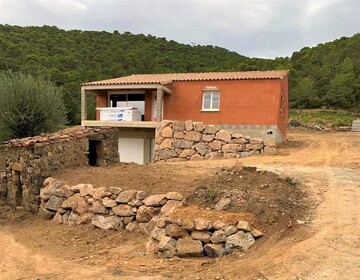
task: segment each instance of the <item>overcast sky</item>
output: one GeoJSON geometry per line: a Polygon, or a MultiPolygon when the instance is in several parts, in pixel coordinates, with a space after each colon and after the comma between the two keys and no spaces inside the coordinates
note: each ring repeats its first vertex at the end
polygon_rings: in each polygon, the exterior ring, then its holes
{"type": "Polygon", "coordinates": [[[247,56],[271,58],[282,56],[291,56],[292,52],[307,46],[313,46],[345,36],[351,36],[360,31],[360,0],[355,0],[0,0],[0,23],[25,26],[32,25],[40,26],[45,25],[55,25],[64,29],[98,30],[113,31],[149,34],[159,37],[165,37],[182,43],[220,46],[247,56]]]}

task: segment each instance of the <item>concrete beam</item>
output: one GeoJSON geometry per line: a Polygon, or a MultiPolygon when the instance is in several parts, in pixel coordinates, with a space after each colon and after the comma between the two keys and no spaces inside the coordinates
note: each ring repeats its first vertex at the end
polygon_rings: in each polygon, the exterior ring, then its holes
{"type": "Polygon", "coordinates": [[[168,88],[164,86],[157,84],[123,84],[121,85],[83,85],[82,88],[88,91],[95,90],[119,90],[124,89],[122,90],[131,89],[157,89],[159,86],[163,88],[163,91],[169,94],[172,94],[172,91],[168,88]]]}
{"type": "Polygon", "coordinates": [[[86,89],[82,87],[81,90],[81,121],[87,120],[87,106],[86,93],[86,89]]]}
{"type": "Polygon", "coordinates": [[[160,122],[162,119],[162,111],[163,95],[163,87],[161,86],[160,85],[157,89],[157,98],[156,103],[157,101],[156,113],[156,117],[158,122],[160,122]]]}

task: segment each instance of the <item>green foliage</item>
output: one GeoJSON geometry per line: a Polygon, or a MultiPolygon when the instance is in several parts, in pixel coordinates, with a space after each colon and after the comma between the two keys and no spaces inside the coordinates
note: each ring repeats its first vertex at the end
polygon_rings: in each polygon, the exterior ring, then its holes
{"type": "MultiPolygon", "coordinates": [[[[130,33],[85,31],[76,30],[64,31],[54,26],[32,27],[24,27],[5,25],[0,25],[0,70],[9,70],[44,76],[63,89],[64,95],[64,101],[67,111],[67,118],[71,124],[78,124],[80,120],[80,87],[82,83],[86,82],[139,73],[201,72],[212,71],[239,71],[285,69],[290,69],[290,104],[292,108],[360,108],[360,33],[350,38],[344,37],[333,42],[319,45],[313,48],[306,47],[293,54],[291,58],[281,58],[269,59],[249,58],[219,47],[181,44],[171,40],[143,34],[135,35],[130,33]]],[[[94,108],[95,101],[91,97],[89,107],[94,108]]],[[[95,110],[89,110],[92,114],[95,110]]]]}
{"type": "Polygon", "coordinates": [[[297,180],[290,177],[286,177],[285,181],[287,182],[289,186],[297,186],[295,185],[299,182],[297,180]]]}
{"type": "Polygon", "coordinates": [[[327,127],[351,126],[353,120],[359,118],[360,118],[360,113],[350,112],[343,110],[319,110],[321,109],[313,110],[302,110],[294,109],[289,111],[289,123],[293,122],[294,120],[299,121],[301,125],[306,126],[319,125],[327,127]]]}
{"type": "Polygon", "coordinates": [[[19,138],[33,136],[45,132],[50,132],[55,130],[65,123],[66,117],[66,113],[60,89],[51,84],[48,80],[40,77],[36,78],[27,74],[1,71],[0,74],[0,140],[6,140],[13,138],[19,138]]]}

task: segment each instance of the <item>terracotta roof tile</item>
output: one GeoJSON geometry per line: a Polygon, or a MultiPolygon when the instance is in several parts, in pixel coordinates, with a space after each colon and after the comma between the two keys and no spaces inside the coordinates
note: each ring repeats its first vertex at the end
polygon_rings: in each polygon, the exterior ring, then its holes
{"type": "Polygon", "coordinates": [[[236,72],[215,72],[193,73],[182,73],[160,74],[136,74],[129,76],[121,77],[110,79],[104,80],[85,83],[82,85],[108,85],[131,84],[166,84],[170,83],[174,81],[194,81],[217,80],[233,80],[256,79],[282,79],[289,74],[287,70],[273,70],[271,71],[258,71],[236,72]]]}

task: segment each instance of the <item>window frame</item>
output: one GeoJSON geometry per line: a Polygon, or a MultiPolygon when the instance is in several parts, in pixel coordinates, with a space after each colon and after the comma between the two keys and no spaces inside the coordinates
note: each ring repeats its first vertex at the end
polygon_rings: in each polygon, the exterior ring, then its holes
{"type": "Polygon", "coordinates": [[[202,102],[201,111],[208,112],[216,112],[220,111],[220,95],[221,97],[220,90],[218,89],[205,89],[203,90],[202,91],[202,102]],[[205,94],[207,94],[210,93],[211,95],[210,104],[210,108],[204,108],[205,102],[205,94]],[[218,106],[217,108],[213,108],[213,99],[214,93],[217,93],[218,95],[218,106]]]}

